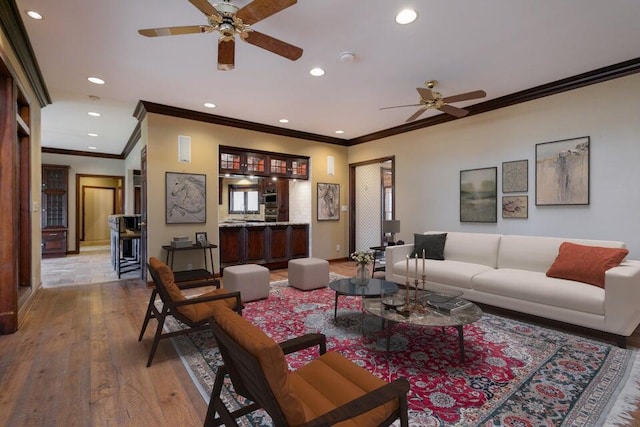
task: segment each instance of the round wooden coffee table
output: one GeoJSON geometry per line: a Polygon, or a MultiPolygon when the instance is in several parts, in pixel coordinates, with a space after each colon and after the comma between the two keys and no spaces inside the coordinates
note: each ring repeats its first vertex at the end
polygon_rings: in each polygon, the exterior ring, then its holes
{"type": "Polygon", "coordinates": [[[357,284],[354,278],[345,278],[330,282],[329,287],[335,291],[334,320],[337,316],[337,310],[338,298],[340,295],[349,296],[360,296],[364,298],[380,298],[382,291],[386,294],[392,294],[398,292],[398,288],[397,284],[381,279],[377,279],[373,278],[369,279],[366,285],[361,285],[357,284]]]}

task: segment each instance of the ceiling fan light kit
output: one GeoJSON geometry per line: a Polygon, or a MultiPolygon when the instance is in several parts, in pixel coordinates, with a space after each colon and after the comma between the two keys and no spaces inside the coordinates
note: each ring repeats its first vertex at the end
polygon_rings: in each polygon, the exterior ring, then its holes
{"type": "Polygon", "coordinates": [[[442,93],[432,90],[438,82],[435,80],[429,80],[425,82],[426,88],[416,88],[420,96],[419,104],[400,105],[389,107],[383,107],[379,110],[407,107],[419,107],[417,111],[408,118],[405,122],[410,122],[416,119],[426,111],[430,109],[436,109],[453,116],[457,118],[461,118],[467,115],[470,111],[450,105],[450,103],[486,97],[486,92],[482,90],[478,90],[447,97],[443,97],[442,93]]]}
{"type": "Polygon", "coordinates": [[[213,5],[206,0],[189,0],[189,2],[202,12],[207,17],[208,25],[198,25],[162,28],[155,28],[138,30],[139,34],[148,37],[168,36],[185,34],[218,32],[220,36],[218,40],[218,70],[227,71],[232,70],[235,65],[235,37],[237,33],[243,41],[294,61],[302,57],[303,49],[254,30],[250,26],[297,3],[297,0],[255,0],[240,9],[227,0],[213,5]]]}

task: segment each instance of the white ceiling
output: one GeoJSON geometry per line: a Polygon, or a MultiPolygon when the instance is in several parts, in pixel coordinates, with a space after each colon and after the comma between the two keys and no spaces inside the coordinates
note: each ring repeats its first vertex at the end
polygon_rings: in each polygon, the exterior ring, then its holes
{"type": "MultiPolygon", "coordinates": [[[[402,124],[415,111],[412,107],[380,111],[379,107],[418,103],[416,88],[431,78],[439,81],[437,89],[447,96],[483,88],[488,98],[454,104],[460,107],[498,97],[640,56],[640,1],[636,0],[359,0],[304,0],[254,25],[254,29],[305,49],[302,57],[296,63],[246,43],[236,42],[236,68],[231,71],[216,71],[217,33],[145,38],[136,32],[143,28],[206,24],[206,17],[186,0],[16,0],[53,103],[42,110],[42,147],[87,151],[93,145],[99,153],[120,154],[137,124],[132,114],[137,102],[141,100],[332,137],[350,139],[402,124]],[[408,6],[418,10],[418,20],[404,27],[394,22],[395,13],[408,6]],[[342,63],[338,56],[348,50],[357,54],[353,63],[342,63]],[[316,65],[326,69],[325,77],[313,78],[307,72],[316,65]],[[34,21],[24,13],[33,8],[44,15],[44,20],[34,21]],[[86,81],[89,76],[102,77],[107,83],[101,87],[86,81]],[[88,110],[102,113],[98,119],[87,115],[88,110]],[[203,102],[214,102],[218,108],[206,109],[203,102]],[[101,101],[90,101],[89,95],[99,96],[101,101]],[[288,124],[279,124],[281,117],[291,120],[288,124]],[[334,133],[339,129],[346,131],[342,136],[334,133]],[[99,137],[87,136],[94,131],[99,137]]],[[[250,0],[232,0],[240,8],[250,0]]],[[[421,119],[441,113],[429,110],[421,119]]]]}

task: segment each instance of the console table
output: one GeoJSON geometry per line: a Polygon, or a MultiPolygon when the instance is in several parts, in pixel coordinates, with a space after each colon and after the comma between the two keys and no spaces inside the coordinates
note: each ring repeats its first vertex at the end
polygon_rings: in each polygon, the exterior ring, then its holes
{"type": "Polygon", "coordinates": [[[165,262],[171,269],[173,272],[173,264],[175,252],[201,250],[203,254],[205,267],[204,269],[200,269],[181,271],[174,271],[174,275],[176,283],[200,280],[208,280],[213,279],[215,274],[214,269],[213,250],[218,246],[213,244],[203,245],[197,243],[186,247],[175,247],[168,245],[163,245],[162,249],[166,251],[166,257],[165,262]],[[211,271],[208,270],[208,264],[209,260],[211,264],[211,271]],[[207,250],[209,253],[209,258],[207,258],[207,250]]]}

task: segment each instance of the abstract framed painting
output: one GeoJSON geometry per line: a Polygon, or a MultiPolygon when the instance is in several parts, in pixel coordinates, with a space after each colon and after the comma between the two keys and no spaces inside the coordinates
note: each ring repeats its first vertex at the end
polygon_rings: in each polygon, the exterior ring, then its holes
{"type": "Polygon", "coordinates": [[[480,222],[497,223],[497,167],[490,167],[478,169],[460,171],[460,222],[480,222]]]}
{"type": "Polygon", "coordinates": [[[166,224],[206,223],[206,175],[202,174],[197,174],[166,172],[166,224]]]}
{"type": "Polygon", "coordinates": [[[330,220],[340,220],[340,185],[332,183],[317,183],[317,218],[319,221],[330,220]]]}
{"type": "Polygon", "coordinates": [[[502,196],[502,218],[528,218],[528,196],[524,195],[520,196],[502,196]]]}
{"type": "Polygon", "coordinates": [[[528,160],[520,160],[516,161],[502,162],[502,193],[524,192],[528,192],[528,160]]]}
{"type": "Polygon", "coordinates": [[[590,203],[589,196],[590,190],[590,136],[536,144],[536,198],[535,202],[536,206],[555,205],[586,205],[590,203]]]}

